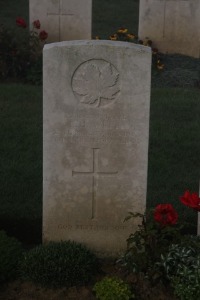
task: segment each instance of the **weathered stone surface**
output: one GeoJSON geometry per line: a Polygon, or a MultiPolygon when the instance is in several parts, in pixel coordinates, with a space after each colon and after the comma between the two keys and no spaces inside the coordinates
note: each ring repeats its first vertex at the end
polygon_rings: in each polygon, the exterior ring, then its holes
{"type": "Polygon", "coordinates": [[[91,39],[92,15],[92,0],[33,0],[29,0],[29,8],[30,28],[32,28],[32,21],[39,19],[41,23],[43,29],[48,32],[48,38],[47,42],[54,42],[72,40],[76,40],[91,39]]]}
{"type": "Polygon", "coordinates": [[[140,0],[139,27],[139,36],[141,40],[147,37],[153,40],[154,45],[163,53],[177,53],[192,56],[198,58],[200,57],[200,0],[140,0]]]}
{"type": "Polygon", "coordinates": [[[150,48],[129,43],[106,41],[72,41],[46,45],[44,49],[44,158],[43,230],[44,241],[69,239],[84,243],[101,256],[116,256],[126,248],[126,239],[130,233],[135,231],[138,221],[122,223],[129,211],[138,212],[144,212],[146,203],[147,166],[148,156],[149,117],[150,95],[151,53],[150,48]]]}

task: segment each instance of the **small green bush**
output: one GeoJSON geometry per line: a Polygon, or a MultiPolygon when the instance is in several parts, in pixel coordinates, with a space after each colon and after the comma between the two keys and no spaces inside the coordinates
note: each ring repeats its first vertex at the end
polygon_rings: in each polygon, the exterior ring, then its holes
{"type": "Polygon", "coordinates": [[[200,299],[200,257],[199,253],[200,245],[200,238],[198,237],[190,236],[191,243],[188,243],[188,245],[176,244],[172,244],[169,248],[168,254],[161,255],[161,261],[157,265],[162,268],[162,270],[174,289],[174,294],[182,300],[193,300],[200,299]]]}
{"type": "Polygon", "coordinates": [[[22,277],[42,286],[50,287],[54,287],[69,286],[83,284],[87,283],[91,278],[93,274],[97,271],[98,267],[98,261],[95,255],[83,245],[74,242],[68,241],[64,241],[62,242],[51,242],[45,245],[41,245],[36,247],[30,251],[25,254],[24,259],[21,266],[22,277]]]}
{"type": "Polygon", "coordinates": [[[22,258],[23,254],[23,249],[21,243],[16,239],[12,237],[8,237],[4,231],[0,231],[0,283],[2,283],[16,278],[18,274],[20,259],[22,258]]]}
{"type": "Polygon", "coordinates": [[[96,283],[93,289],[96,293],[96,295],[97,299],[102,300],[128,300],[132,298],[133,299],[134,297],[128,284],[127,284],[122,280],[118,278],[112,277],[105,277],[104,279],[96,283]]]}

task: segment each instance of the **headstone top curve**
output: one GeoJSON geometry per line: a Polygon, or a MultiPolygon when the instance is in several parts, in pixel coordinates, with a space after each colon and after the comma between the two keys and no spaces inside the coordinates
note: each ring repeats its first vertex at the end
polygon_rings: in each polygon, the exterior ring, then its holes
{"type": "Polygon", "coordinates": [[[82,46],[105,46],[118,47],[116,48],[122,47],[132,49],[130,48],[143,52],[151,53],[151,48],[147,46],[140,45],[128,42],[117,41],[103,40],[74,40],[72,41],[66,41],[54,43],[47,44],[44,46],[44,50],[48,50],[55,47],[63,47],[82,46]]]}

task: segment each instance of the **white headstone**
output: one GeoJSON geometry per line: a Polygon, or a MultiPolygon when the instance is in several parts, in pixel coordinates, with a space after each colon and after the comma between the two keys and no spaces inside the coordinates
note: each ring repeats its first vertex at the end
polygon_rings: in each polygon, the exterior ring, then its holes
{"type": "Polygon", "coordinates": [[[92,17],[92,0],[29,0],[29,10],[30,28],[32,28],[32,23],[36,20],[40,20],[42,28],[48,33],[48,37],[47,42],[55,42],[69,40],[74,40],[91,39],[92,17]]]}
{"type": "Polygon", "coordinates": [[[138,222],[122,222],[129,212],[144,212],[146,205],[149,121],[151,61],[151,48],[130,43],[107,41],[72,41],[46,45],[44,49],[44,148],[43,225],[43,231],[44,241],[69,239],[84,243],[100,256],[116,256],[126,248],[126,240],[130,234],[136,230],[138,222]]]}
{"type": "Polygon", "coordinates": [[[167,53],[177,53],[192,56],[198,58],[200,57],[200,0],[140,0],[139,27],[139,32],[138,34],[140,39],[147,37],[151,39],[160,52],[167,53]]]}

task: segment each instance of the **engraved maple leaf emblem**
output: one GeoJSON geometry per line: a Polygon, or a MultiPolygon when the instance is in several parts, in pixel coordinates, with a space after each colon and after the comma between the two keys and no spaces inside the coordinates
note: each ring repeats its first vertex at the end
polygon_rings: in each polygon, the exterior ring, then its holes
{"type": "Polygon", "coordinates": [[[79,97],[81,103],[92,105],[95,104],[96,107],[99,107],[101,104],[101,100],[115,100],[116,96],[120,89],[119,86],[119,74],[116,68],[110,63],[106,61],[102,60],[92,60],[86,62],[79,66],[74,75],[72,84],[73,86],[73,90],[79,97]]]}

